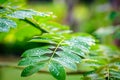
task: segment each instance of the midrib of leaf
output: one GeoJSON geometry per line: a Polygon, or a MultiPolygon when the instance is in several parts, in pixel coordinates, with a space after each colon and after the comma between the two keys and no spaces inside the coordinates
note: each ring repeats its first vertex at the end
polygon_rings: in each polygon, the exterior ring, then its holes
{"type": "Polygon", "coordinates": [[[51,57],[50,58],[48,63],[50,63],[55,54],[56,51],[61,44],[64,40],[63,38],[57,45],[53,52],[51,57]]]}

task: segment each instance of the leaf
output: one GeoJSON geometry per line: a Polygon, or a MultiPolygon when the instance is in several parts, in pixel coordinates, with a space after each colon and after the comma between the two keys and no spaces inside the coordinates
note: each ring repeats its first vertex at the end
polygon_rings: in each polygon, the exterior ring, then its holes
{"type": "Polygon", "coordinates": [[[63,46],[61,47],[60,47],[63,51],[68,52],[74,53],[80,56],[81,57],[85,57],[85,53],[81,51],[81,49],[73,47],[67,46],[63,46]]]}
{"type": "Polygon", "coordinates": [[[94,45],[95,40],[91,38],[87,37],[74,37],[71,39],[67,41],[69,42],[67,42],[70,46],[70,47],[74,48],[78,48],[82,50],[81,51],[85,52],[89,52],[90,46],[93,45],[94,45]]]}
{"type": "Polygon", "coordinates": [[[50,32],[58,33],[59,34],[66,33],[70,33],[72,31],[70,31],[68,26],[66,26],[59,24],[55,22],[49,21],[50,22],[42,23],[40,25],[41,27],[46,30],[50,32]]]}
{"type": "Polygon", "coordinates": [[[55,62],[51,61],[49,65],[49,70],[52,75],[58,80],[65,80],[66,78],[66,73],[63,66],[60,64],[54,61],[55,62]]]}
{"type": "Polygon", "coordinates": [[[120,71],[110,70],[110,74],[111,76],[109,77],[113,77],[119,79],[120,79],[120,71]]]}
{"type": "Polygon", "coordinates": [[[46,47],[42,47],[30,49],[26,51],[22,54],[22,57],[26,57],[35,56],[39,56],[43,55],[47,53],[51,53],[52,51],[49,49],[47,49],[51,47],[47,46],[44,46],[46,47]]]}
{"type": "Polygon", "coordinates": [[[45,43],[49,43],[54,44],[56,43],[52,40],[51,39],[51,38],[38,37],[32,39],[28,42],[34,42],[45,43]]]}
{"type": "Polygon", "coordinates": [[[50,18],[54,18],[55,16],[50,12],[46,13],[35,11],[31,9],[32,10],[18,10],[12,13],[13,14],[8,14],[7,16],[20,19],[31,18],[33,18],[33,16],[38,16],[44,18],[42,19],[47,18],[45,19],[50,18]]]}
{"type": "Polygon", "coordinates": [[[35,57],[28,57],[24,58],[21,60],[20,60],[18,65],[21,66],[32,65],[37,63],[41,61],[44,61],[49,59],[50,58],[46,56],[42,56],[38,57],[39,56],[35,57]]]}
{"type": "MultiPolygon", "coordinates": [[[[28,42],[32,42],[45,43],[53,44],[57,45],[58,43],[59,42],[60,42],[62,38],[64,38],[62,35],[50,33],[45,33],[40,36],[36,36],[28,42]]],[[[62,43],[61,42],[61,44],[62,44],[62,43]]]]}
{"type": "Polygon", "coordinates": [[[32,16],[37,14],[35,11],[31,10],[19,10],[17,11],[13,12],[15,13],[9,14],[8,15],[9,17],[18,18],[19,19],[32,18],[32,16]]]}
{"type": "Polygon", "coordinates": [[[0,18],[0,32],[8,32],[10,28],[15,28],[16,27],[16,23],[13,21],[6,18],[0,18]]]}
{"type": "Polygon", "coordinates": [[[29,23],[27,26],[27,24],[23,26],[24,22],[17,22],[20,23],[18,29],[15,30],[15,34],[14,34],[17,41],[24,41],[25,39],[29,39],[33,37],[35,35],[41,34],[40,30],[29,25],[29,23]]]}
{"type": "Polygon", "coordinates": [[[37,72],[42,68],[44,67],[45,63],[37,63],[39,64],[35,64],[27,67],[22,71],[21,76],[24,77],[29,76],[37,72]]]}
{"type": "Polygon", "coordinates": [[[66,58],[54,58],[53,60],[58,62],[67,68],[74,70],[77,70],[77,67],[75,63],[70,60],[66,58]]]}
{"type": "Polygon", "coordinates": [[[56,53],[56,54],[63,58],[66,58],[71,61],[78,63],[80,63],[81,59],[80,57],[73,53],[68,52],[66,51],[67,52],[63,51],[59,51],[57,52],[56,53]]]}

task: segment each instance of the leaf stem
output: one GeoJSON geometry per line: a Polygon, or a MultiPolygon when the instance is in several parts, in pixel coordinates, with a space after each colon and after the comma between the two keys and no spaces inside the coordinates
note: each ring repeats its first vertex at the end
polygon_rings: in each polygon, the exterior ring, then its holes
{"type": "Polygon", "coordinates": [[[55,53],[60,45],[64,40],[63,38],[57,45],[53,52],[51,58],[50,56],[49,62],[50,64],[50,62],[54,56],[55,54],[55,53]]]}
{"type": "Polygon", "coordinates": [[[38,29],[44,33],[48,33],[49,32],[42,28],[41,27],[33,18],[32,20],[25,18],[26,19],[21,19],[21,20],[26,22],[38,29]]]}

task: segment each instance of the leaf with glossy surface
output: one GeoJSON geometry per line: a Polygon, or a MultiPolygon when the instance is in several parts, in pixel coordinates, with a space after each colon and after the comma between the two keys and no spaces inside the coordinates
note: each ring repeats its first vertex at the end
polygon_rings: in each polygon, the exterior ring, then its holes
{"type": "Polygon", "coordinates": [[[48,18],[54,18],[55,17],[52,12],[45,13],[32,10],[32,9],[28,10],[18,10],[12,13],[13,14],[8,14],[7,16],[20,19],[31,18],[33,18],[33,16],[38,16],[43,18],[41,20],[45,18],[47,19],[48,18]]]}
{"type": "Polygon", "coordinates": [[[38,37],[32,39],[28,42],[34,42],[45,43],[49,43],[53,44],[56,43],[52,40],[51,39],[51,38],[38,37]]]}
{"type": "Polygon", "coordinates": [[[56,54],[63,58],[66,58],[71,61],[78,63],[80,63],[81,59],[80,57],[73,53],[68,52],[66,51],[67,52],[63,51],[59,51],[57,52],[56,53],[56,54]]]}
{"type": "Polygon", "coordinates": [[[24,77],[29,76],[39,71],[40,69],[44,67],[45,63],[38,63],[40,64],[35,64],[27,67],[22,71],[21,76],[24,77]]]}
{"type": "Polygon", "coordinates": [[[36,15],[36,12],[32,10],[19,10],[17,11],[13,12],[15,13],[9,14],[8,15],[9,17],[18,18],[19,19],[32,18],[33,15],[36,15]]]}
{"type": "Polygon", "coordinates": [[[80,56],[81,57],[85,57],[86,56],[84,52],[82,51],[81,50],[81,49],[73,47],[67,46],[61,46],[63,47],[59,47],[64,51],[67,52],[71,52],[76,54],[80,56]]]}
{"type": "Polygon", "coordinates": [[[66,78],[66,74],[63,66],[60,64],[54,61],[55,62],[51,61],[49,65],[49,70],[52,75],[58,80],[65,80],[66,78]]]}
{"type": "Polygon", "coordinates": [[[78,48],[82,51],[85,52],[89,52],[90,46],[93,45],[94,45],[95,40],[91,38],[87,37],[75,37],[69,40],[68,41],[67,43],[71,46],[69,47],[78,48]]]}
{"type": "Polygon", "coordinates": [[[41,61],[44,61],[49,59],[49,57],[45,56],[42,56],[38,57],[28,57],[21,59],[18,65],[21,66],[32,65],[37,63],[41,61]]]}
{"type": "Polygon", "coordinates": [[[74,70],[77,70],[77,67],[75,63],[70,60],[66,58],[54,58],[53,60],[58,62],[67,68],[74,70]]]}
{"type": "Polygon", "coordinates": [[[0,18],[0,32],[8,32],[10,28],[15,28],[16,27],[16,23],[13,21],[6,18],[0,18]]]}
{"type": "Polygon", "coordinates": [[[47,53],[51,53],[52,51],[49,49],[47,48],[51,48],[49,46],[45,46],[45,47],[34,48],[26,51],[22,54],[22,57],[26,57],[35,56],[39,56],[43,55],[47,53]]]}

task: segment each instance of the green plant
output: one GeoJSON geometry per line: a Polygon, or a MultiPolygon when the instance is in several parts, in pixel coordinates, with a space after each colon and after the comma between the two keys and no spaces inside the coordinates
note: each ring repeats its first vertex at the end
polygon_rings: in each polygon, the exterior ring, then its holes
{"type": "Polygon", "coordinates": [[[40,44],[44,44],[39,47],[27,50],[22,54],[22,58],[19,63],[18,65],[21,66],[26,66],[20,75],[24,77],[29,76],[39,71],[48,73],[47,72],[49,71],[53,77],[54,77],[58,80],[65,80],[66,78],[66,74],[80,74],[82,80],[119,80],[120,78],[119,76],[120,72],[120,60],[119,56],[120,56],[119,52],[120,51],[113,47],[108,47],[103,45],[95,44],[96,40],[90,35],[86,33],[73,33],[70,31],[68,26],[64,26],[60,24],[53,21],[51,20],[56,17],[51,13],[52,12],[46,13],[40,12],[32,10],[17,8],[19,7],[3,6],[0,6],[0,32],[7,32],[11,29],[9,28],[14,28],[19,24],[19,20],[27,23],[21,24],[23,25],[28,24],[39,30],[42,33],[38,35],[29,40],[29,42],[39,43],[40,44]]]}

